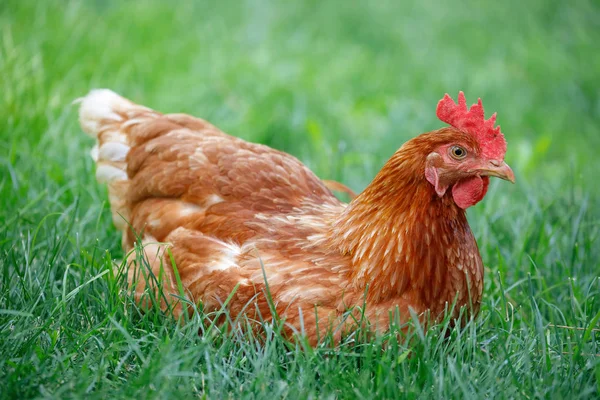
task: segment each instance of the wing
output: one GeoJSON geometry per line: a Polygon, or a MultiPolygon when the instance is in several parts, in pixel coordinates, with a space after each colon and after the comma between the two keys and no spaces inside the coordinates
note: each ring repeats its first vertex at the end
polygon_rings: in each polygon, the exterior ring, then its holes
{"type": "Polygon", "coordinates": [[[96,155],[98,180],[108,183],[114,223],[125,232],[126,247],[131,247],[135,238],[130,232],[128,222],[134,229],[160,241],[178,227],[190,228],[223,240],[231,240],[241,243],[256,234],[257,224],[246,224],[257,216],[286,214],[303,207],[306,203],[336,205],[340,204],[323,182],[295,157],[262,145],[250,143],[226,134],[204,120],[181,114],[165,115],[133,103],[108,90],[95,90],[81,100],[80,119],[83,129],[98,140],[96,155]]]}

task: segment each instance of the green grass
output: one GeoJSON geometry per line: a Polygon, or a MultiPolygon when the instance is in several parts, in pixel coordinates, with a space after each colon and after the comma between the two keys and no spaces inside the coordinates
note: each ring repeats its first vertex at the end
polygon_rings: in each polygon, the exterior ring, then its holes
{"type": "Polygon", "coordinates": [[[210,2],[7,0],[0,2],[0,317],[0,396],[6,398],[164,398],[170,396],[216,398],[592,398],[600,395],[600,202],[599,194],[600,102],[600,9],[595,1],[553,2],[538,0],[442,5],[438,2],[302,2],[210,2]],[[122,281],[112,274],[112,260],[121,258],[120,239],[111,224],[105,189],[97,185],[88,151],[92,143],[78,128],[75,108],[69,103],[94,87],[108,87],[142,103],[166,112],[186,112],[205,117],[229,133],[281,149],[299,157],[322,178],[338,179],[358,190],[363,189],[393,151],[409,138],[442,125],[435,117],[435,105],[445,92],[465,91],[469,102],[481,96],[489,113],[495,109],[508,141],[507,161],[515,168],[518,184],[494,182],[484,202],[469,211],[469,218],[487,266],[484,297],[480,317],[444,340],[438,327],[423,335],[417,330],[409,346],[390,337],[311,349],[287,343],[278,334],[278,326],[265,326],[267,341],[238,332],[220,334],[215,328],[198,335],[205,328],[198,314],[184,327],[156,313],[141,314],[123,291],[122,281]]]}

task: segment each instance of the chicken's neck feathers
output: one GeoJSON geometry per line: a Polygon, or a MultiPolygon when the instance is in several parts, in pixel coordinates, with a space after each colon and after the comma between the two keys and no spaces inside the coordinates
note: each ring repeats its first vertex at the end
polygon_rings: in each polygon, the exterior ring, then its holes
{"type": "Polygon", "coordinates": [[[372,182],[341,214],[333,224],[330,234],[331,241],[338,250],[352,257],[352,279],[355,287],[363,288],[369,285],[368,297],[376,301],[380,301],[412,291],[419,293],[420,300],[429,307],[436,303],[442,303],[454,295],[461,285],[467,284],[480,272],[481,260],[476,243],[468,224],[465,211],[456,206],[450,195],[439,198],[424,176],[424,157],[409,146],[404,146],[386,164],[372,182]],[[455,269],[462,271],[459,275],[455,269]]]}

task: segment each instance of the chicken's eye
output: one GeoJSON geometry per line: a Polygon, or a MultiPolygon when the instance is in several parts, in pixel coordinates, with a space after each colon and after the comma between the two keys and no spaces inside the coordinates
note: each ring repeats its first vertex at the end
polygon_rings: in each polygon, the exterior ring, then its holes
{"type": "Polygon", "coordinates": [[[457,146],[452,146],[450,149],[449,154],[450,152],[451,157],[457,160],[461,160],[465,158],[467,154],[467,152],[463,147],[457,146]]]}

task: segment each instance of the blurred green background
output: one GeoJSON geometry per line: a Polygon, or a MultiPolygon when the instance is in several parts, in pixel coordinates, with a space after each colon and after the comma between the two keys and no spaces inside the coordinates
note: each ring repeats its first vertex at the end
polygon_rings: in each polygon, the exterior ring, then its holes
{"type": "MultiPolygon", "coordinates": [[[[600,18],[594,2],[508,1],[482,4],[476,0],[445,7],[436,2],[351,2],[311,1],[284,3],[264,1],[216,2],[4,1],[0,6],[2,31],[0,117],[4,145],[12,155],[20,148],[50,141],[57,147],[76,136],[70,102],[95,87],[109,87],[135,100],[167,112],[183,111],[207,118],[229,133],[289,151],[304,160],[322,176],[340,178],[357,189],[364,188],[386,158],[408,138],[440,126],[435,116],[435,104],[447,92],[454,96],[463,89],[470,103],[481,97],[489,115],[495,110],[509,144],[507,159],[518,169],[522,179],[552,181],[568,173],[573,178],[586,169],[599,170],[596,154],[600,144],[599,124],[600,18]],[[61,130],[57,137],[47,130],[61,130]]],[[[48,151],[62,158],[61,152],[49,147],[48,151]]],[[[74,148],[69,157],[80,157],[74,148]]]]}
{"type": "MultiPolygon", "coordinates": [[[[484,202],[469,210],[469,219],[488,269],[477,340],[488,346],[491,354],[507,356],[483,362],[474,355],[457,377],[437,373],[447,367],[446,354],[434,363],[390,361],[401,372],[384,374],[393,389],[402,379],[425,393],[439,383],[441,397],[451,396],[459,381],[488,396],[565,395],[576,389],[585,396],[599,392],[594,380],[600,381],[599,349],[591,332],[578,330],[598,326],[600,258],[600,182],[600,7],[597,1],[510,0],[501,2],[367,1],[168,1],[0,0],[0,326],[4,355],[2,380],[11,395],[43,394],[41,387],[87,393],[86,368],[111,371],[128,347],[112,349],[114,325],[93,324],[119,314],[120,303],[106,301],[111,285],[105,277],[86,284],[111,265],[108,260],[121,257],[120,241],[110,221],[105,189],[95,183],[93,163],[87,154],[94,142],[81,133],[72,101],[94,88],[108,87],[135,101],[164,112],[185,112],[207,119],[230,134],[269,145],[297,156],[322,178],[339,180],[360,192],[396,149],[409,138],[444,125],[435,116],[436,103],[446,92],[455,97],[463,89],[470,104],[481,97],[488,116],[495,111],[508,143],[507,161],[516,172],[517,185],[494,181],[484,202]],[[509,328],[493,316],[508,314],[508,302],[513,312],[509,328]],[[78,343],[88,343],[92,338],[102,345],[88,353],[78,343]],[[61,374],[78,377],[72,387],[59,381],[61,374]],[[570,325],[573,330],[552,331],[554,325],[570,325]],[[60,357],[83,352],[87,360],[60,357]],[[70,298],[64,294],[87,283],[70,298]],[[416,373],[427,364],[431,375],[416,373]]],[[[154,328],[132,321],[126,327],[132,341],[141,341],[147,360],[176,350],[159,335],[150,341],[154,328]]],[[[288,393],[331,393],[355,381],[350,378],[328,384],[313,378],[288,393]]],[[[131,395],[148,383],[141,377],[148,364],[141,363],[125,374],[128,380],[137,376],[139,388],[121,389],[131,395]]],[[[89,388],[116,388],[120,383],[98,380],[89,388]]],[[[218,378],[203,393],[223,393],[218,378]]],[[[207,365],[192,362],[184,365],[197,373],[207,365]]],[[[233,384],[223,386],[226,393],[244,393],[233,384]]],[[[207,352],[215,363],[223,362],[209,345],[207,352]]],[[[157,379],[154,384],[167,391],[175,389],[157,379]]],[[[234,376],[239,364],[222,366],[234,376]]],[[[247,373],[270,374],[266,366],[247,373]]]]}

